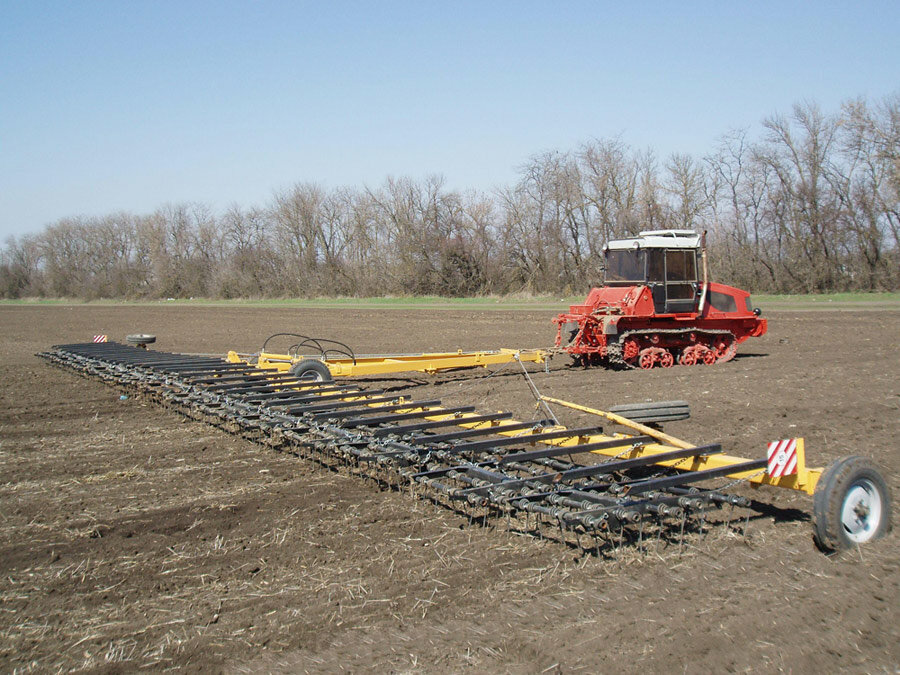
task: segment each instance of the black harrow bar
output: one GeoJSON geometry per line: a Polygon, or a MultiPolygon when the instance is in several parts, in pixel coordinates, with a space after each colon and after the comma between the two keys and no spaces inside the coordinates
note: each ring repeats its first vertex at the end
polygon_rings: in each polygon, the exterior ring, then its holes
{"type": "Polygon", "coordinates": [[[648,435],[605,434],[597,427],[566,429],[549,420],[518,422],[508,413],[479,414],[472,406],[444,407],[438,399],[417,401],[354,384],[315,383],[214,357],[164,353],[110,342],[59,345],[38,355],[56,365],[148,397],[183,414],[323,464],[413,492],[485,522],[492,516],[505,517],[509,529],[549,537],[588,549],[657,536],[657,541],[683,535],[685,527],[703,530],[706,511],[725,505],[748,507],[751,500],[694,483],[765,466],[765,460],[723,470],[691,472],[660,466],[661,461],[689,465],[690,460],[723,451],[717,444],[656,454],[640,453],[642,447],[654,442],[648,435]],[[601,449],[612,457],[590,454],[601,449]],[[582,535],[587,535],[591,547],[582,543],[582,535]]]}

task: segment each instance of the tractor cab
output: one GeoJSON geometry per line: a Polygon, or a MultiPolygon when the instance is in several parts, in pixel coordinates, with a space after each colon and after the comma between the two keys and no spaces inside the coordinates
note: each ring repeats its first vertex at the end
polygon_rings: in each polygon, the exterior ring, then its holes
{"type": "Polygon", "coordinates": [[[630,286],[641,284],[650,287],[656,314],[663,314],[696,312],[700,285],[698,273],[698,254],[701,236],[692,230],[656,230],[640,232],[637,238],[610,241],[604,250],[606,261],[606,286],[630,286]]]}

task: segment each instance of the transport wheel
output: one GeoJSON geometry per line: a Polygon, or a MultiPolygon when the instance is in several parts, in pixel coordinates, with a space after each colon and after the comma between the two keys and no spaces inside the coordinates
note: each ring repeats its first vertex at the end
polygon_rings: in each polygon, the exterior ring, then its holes
{"type": "Polygon", "coordinates": [[[290,371],[292,375],[300,379],[315,382],[332,382],[333,378],[326,364],[319,360],[315,359],[303,359],[291,367],[290,371]]]}
{"type": "Polygon", "coordinates": [[[705,365],[711,365],[715,364],[718,358],[715,351],[711,350],[706,350],[702,356],[702,360],[705,365]]]}
{"type": "Polygon", "coordinates": [[[639,365],[641,369],[653,369],[656,360],[653,352],[649,350],[644,350],[640,353],[639,360],[639,365]]]}
{"type": "Polygon", "coordinates": [[[851,456],[836,460],[821,476],[814,495],[814,538],[819,547],[826,551],[835,551],[849,548],[884,536],[891,530],[891,495],[890,490],[878,469],[869,459],[859,456],[851,456]]]}
{"type": "Polygon", "coordinates": [[[128,344],[142,347],[148,344],[156,343],[156,336],[151,334],[134,334],[126,336],[126,341],[128,344]]]}
{"type": "Polygon", "coordinates": [[[675,364],[675,360],[674,356],[671,352],[667,351],[661,355],[659,360],[660,364],[663,368],[670,368],[675,364]]]}

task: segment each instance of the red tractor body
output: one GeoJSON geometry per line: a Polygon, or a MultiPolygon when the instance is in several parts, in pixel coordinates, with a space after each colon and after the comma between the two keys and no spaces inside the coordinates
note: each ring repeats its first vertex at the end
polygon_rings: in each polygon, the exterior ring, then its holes
{"type": "Polygon", "coordinates": [[[641,232],[638,238],[610,242],[606,249],[607,277],[605,285],[591,290],[584,303],[570,306],[570,310],[553,319],[558,326],[556,345],[572,355],[580,364],[647,368],[722,362],[734,357],[738,344],[749,338],[766,334],[767,323],[752,306],[748,292],[725,285],[700,281],[697,271],[697,255],[701,237],[690,230],[641,232]]]}

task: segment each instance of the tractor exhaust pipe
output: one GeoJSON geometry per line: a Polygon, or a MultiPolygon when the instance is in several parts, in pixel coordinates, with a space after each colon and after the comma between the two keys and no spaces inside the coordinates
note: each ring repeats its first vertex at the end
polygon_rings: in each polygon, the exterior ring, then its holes
{"type": "Polygon", "coordinates": [[[702,290],[697,313],[702,315],[706,302],[708,287],[708,274],[707,251],[706,237],[708,232],[704,229],[701,239],[701,257],[703,278],[702,281],[702,290]]]}

